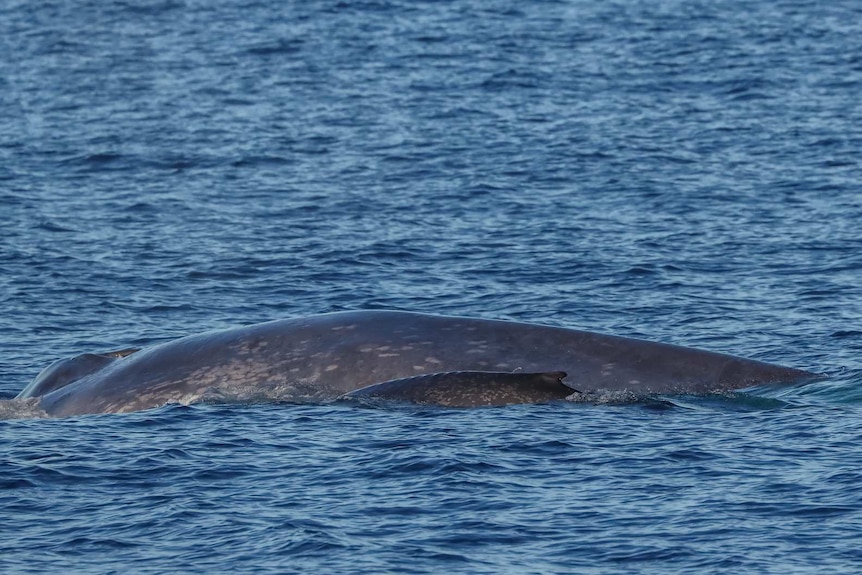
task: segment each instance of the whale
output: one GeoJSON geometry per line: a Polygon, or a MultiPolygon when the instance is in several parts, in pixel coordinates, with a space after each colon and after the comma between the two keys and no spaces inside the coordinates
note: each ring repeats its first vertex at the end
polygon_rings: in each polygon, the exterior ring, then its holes
{"type": "Polygon", "coordinates": [[[132,412],[177,403],[272,400],[291,402],[319,402],[372,397],[461,407],[546,402],[574,396],[586,401],[607,394],[642,397],[659,394],[713,394],[768,384],[789,384],[821,378],[817,373],[711,351],[542,324],[383,310],[338,312],[279,320],[191,335],[140,349],[132,347],[59,359],[42,371],[16,398],[35,401],[50,416],[132,412]]]}

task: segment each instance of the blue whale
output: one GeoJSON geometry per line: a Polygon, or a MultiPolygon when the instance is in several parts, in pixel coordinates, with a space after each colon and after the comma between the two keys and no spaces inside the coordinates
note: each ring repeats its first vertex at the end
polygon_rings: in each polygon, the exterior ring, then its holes
{"type": "Polygon", "coordinates": [[[705,394],[739,389],[762,384],[799,382],[820,377],[816,373],[697,349],[536,324],[391,311],[352,311],[281,320],[194,335],[142,349],[126,349],[104,353],[90,353],[57,361],[43,371],[18,395],[19,399],[38,398],[40,408],[52,416],[130,412],[173,403],[266,399],[301,402],[370,397],[463,406],[500,405],[561,399],[573,394],[588,399],[604,393],[646,396],[653,394],[705,394]]]}

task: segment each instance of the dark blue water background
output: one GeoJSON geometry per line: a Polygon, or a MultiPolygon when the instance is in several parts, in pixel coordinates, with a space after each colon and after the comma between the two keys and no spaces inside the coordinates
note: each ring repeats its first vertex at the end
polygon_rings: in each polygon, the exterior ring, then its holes
{"type": "Polygon", "coordinates": [[[856,1],[485,1],[439,2],[37,1],[1,0],[0,10],[0,397],[11,398],[46,364],[65,355],[153,343],[218,327],[346,309],[388,308],[541,322],[712,349],[829,373],[827,381],[724,397],[671,397],[629,405],[547,405],[475,410],[282,404],[170,406],[137,414],[0,421],[0,570],[4,573],[732,573],[736,574],[851,573],[862,569],[862,166],[862,9],[856,1]]]}

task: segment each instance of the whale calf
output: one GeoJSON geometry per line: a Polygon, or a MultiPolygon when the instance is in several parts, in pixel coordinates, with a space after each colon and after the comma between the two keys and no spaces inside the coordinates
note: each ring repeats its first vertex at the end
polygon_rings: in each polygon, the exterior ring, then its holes
{"type": "MultiPolygon", "coordinates": [[[[638,396],[681,393],[698,394],[721,392],[772,383],[792,383],[821,377],[811,372],[708,351],[564,328],[510,321],[443,316],[397,311],[352,311],[281,320],[188,336],[150,347],[84,355],[61,360],[44,369],[17,397],[39,399],[39,406],[51,416],[129,412],[174,403],[264,398],[300,402],[333,400],[372,385],[387,383],[377,389],[388,396],[421,397],[420,388],[440,391],[461,384],[466,388],[457,401],[457,406],[483,405],[491,387],[504,403],[548,400],[540,386],[570,387],[587,396],[607,392],[622,392],[638,396]],[[561,384],[535,374],[566,372],[571,383],[561,384]],[[537,385],[532,394],[524,392],[537,385]]],[[[426,390],[424,400],[434,395],[426,390]]]]}

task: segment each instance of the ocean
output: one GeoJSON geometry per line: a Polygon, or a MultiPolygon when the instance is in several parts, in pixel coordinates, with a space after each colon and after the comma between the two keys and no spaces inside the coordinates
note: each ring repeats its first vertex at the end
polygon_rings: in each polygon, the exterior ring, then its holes
{"type": "Polygon", "coordinates": [[[466,409],[397,405],[254,403],[171,405],[135,413],[43,419],[5,411],[0,428],[0,573],[319,573],[848,574],[862,569],[862,187],[862,5],[852,1],[766,0],[463,1],[1,0],[0,16],[0,399],[11,399],[52,360],[82,353],[143,346],[213,329],[342,310],[389,309],[535,322],[702,348],[825,373],[826,380],[712,396],[663,396],[615,404],[574,403],[466,409]]]}

